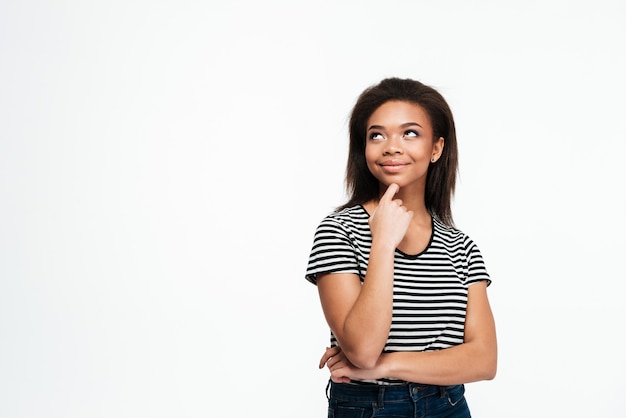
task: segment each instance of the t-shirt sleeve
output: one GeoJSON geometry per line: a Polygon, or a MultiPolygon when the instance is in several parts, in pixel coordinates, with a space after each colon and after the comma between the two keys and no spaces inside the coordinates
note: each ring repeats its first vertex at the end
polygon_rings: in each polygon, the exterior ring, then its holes
{"type": "Polygon", "coordinates": [[[359,274],[359,267],[355,247],[349,236],[348,229],[337,220],[327,216],[319,225],[315,232],[305,277],[310,283],[317,284],[317,278],[320,274],[333,273],[350,273],[359,274]]]}
{"type": "Polygon", "coordinates": [[[478,247],[471,239],[466,237],[466,251],[468,263],[467,277],[465,283],[466,287],[481,281],[486,281],[488,287],[491,283],[491,279],[488,273],[481,253],[478,247]]]}

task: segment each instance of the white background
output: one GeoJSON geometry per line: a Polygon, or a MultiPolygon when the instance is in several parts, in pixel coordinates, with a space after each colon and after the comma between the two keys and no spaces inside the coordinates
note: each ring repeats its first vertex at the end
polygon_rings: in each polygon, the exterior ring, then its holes
{"type": "Polygon", "coordinates": [[[296,1],[29,1],[5,0],[0,3],[0,407],[1,417],[323,417],[326,409],[324,391],[328,373],[316,366],[329,337],[314,286],[303,279],[315,227],[324,215],[344,201],[343,179],[347,146],[346,122],[352,105],[361,90],[387,76],[413,77],[438,89],[448,100],[456,117],[460,154],[460,175],[454,207],[456,225],[478,242],[494,281],[489,290],[498,327],[499,369],[496,380],[466,385],[468,398],[475,417],[624,417],[624,352],[624,184],[626,13],[621,1],[296,1]]]}

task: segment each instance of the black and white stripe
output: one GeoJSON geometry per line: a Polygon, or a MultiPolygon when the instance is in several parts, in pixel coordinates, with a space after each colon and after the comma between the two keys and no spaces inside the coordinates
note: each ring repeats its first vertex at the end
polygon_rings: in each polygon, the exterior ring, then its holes
{"type": "MultiPolygon", "coordinates": [[[[393,314],[390,332],[384,351],[432,351],[455,346],[463,342],[468,286],[479,281],[490,281],[480,251],[474,242],[461,231],[446,226],[433,218],[433,233],[426,249],[418,255],[408,255],[397,249],[395,253],[393,314]]],[[[372,240],[368,221],[369,215],[361,205],[327,215],[316,230],[305,278],[316,285],[317,275],[325,273],[355,273],[363,280],[367,269],[372,240]]],[[[384,384],[405,383],[390,379],[381,379],[375,383],[384,384]]],[[[337,341],[331,333],[331,345],[336,345],[337,341]]]]}

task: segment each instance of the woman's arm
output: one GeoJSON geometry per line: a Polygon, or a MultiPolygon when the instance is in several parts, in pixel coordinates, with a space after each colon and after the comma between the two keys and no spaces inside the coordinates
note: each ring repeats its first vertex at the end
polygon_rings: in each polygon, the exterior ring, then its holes
{"type": "Polygon", "coordinates": [[[331,372],[331,378],[336,382],[346,382],[347,378],[376,379],[387,377],[426,384],[447,385],[466,383],[482,380],[489,380],[495,377],[497,365],[497,344],[494,318],[488,300],[485,281],[469,286],[464,343],[451,348],[429,352],[399,352],[382,354],[374,367],[369,369],[359,368],[338,350],[329,349],[323,356],[320,365],[327,364],[331,372]]]}
{"type": "Polygon", "coordinates": [[[357,275],[337,273],[318,276],[317,284],[324,315],[344,354],[352,364],[358,367],[369,369],[375,366],[386,343],[391,325],[393,296],[394,257],[395,249],[404,236],[414,213],[402,206],[402,201],[392,199],[398,189],[398,185],[392,184],[381,198],[378,206],[370,218],[370,227],[372,234],[372,245],[366,274],[362,286],[357,275]]]}

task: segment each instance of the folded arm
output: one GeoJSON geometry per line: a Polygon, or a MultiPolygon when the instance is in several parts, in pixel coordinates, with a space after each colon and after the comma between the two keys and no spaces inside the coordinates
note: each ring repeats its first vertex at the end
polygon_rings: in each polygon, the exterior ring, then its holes
{"type": "Polygon", "coordinates": [[[381,354],[374,366],[366,369],[351,362],[350,356],[344,356],[339,349],[329,349],[322,358],[320,365],[327,364],[331,372],[331,378],[336,382],[346,382],[349,378],[366,379],[376,379],[387,377],[426,384],[449,385],[491,379],[495,376],[497,365],[497,344],[494,318],[488,300],[485,281],[470,286],[468,293],[468,301],[463,344],[443,350],[428,352],[398,352],[381,354]]]}
{"type": "Polygon", "coordinates": [[[373,248],[366,276],[362,286],[358,276],[354,274],[327,274],[319,277],[317,282],[321,303],[326,319],[344,354],[352,364],[362,368],[370,368],[374,367],[387,341],[392,317],[393,283],[393,249],[389,250],[382,249],[378,251],[373,248]]]}

